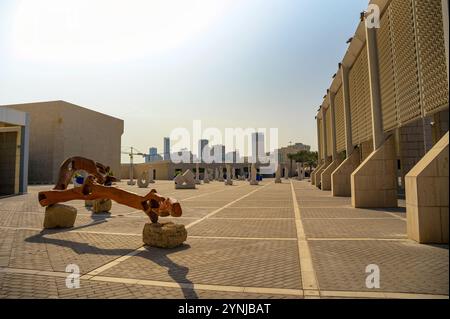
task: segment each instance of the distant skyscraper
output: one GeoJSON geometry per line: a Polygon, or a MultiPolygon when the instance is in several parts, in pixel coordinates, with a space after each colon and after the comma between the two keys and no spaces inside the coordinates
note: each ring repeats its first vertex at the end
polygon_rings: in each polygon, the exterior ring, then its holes
{"type": "Polygon", "coordinates": [[[256,133],[252,133],[252,161],[257,162],[263,157],[265,156],[265,148],[264,133],[262,132],[254,132],[256,133]]]}
{"type": "Polygon", "coordinates": [[[145,155],[145,162],[152,162],[162,160],[162,158],[157,152],[157,148],[155,147],[150,147],[149,149],[149,153],[146,157],[145,155]]]}
{"type": "Polygon", "coordinates": [[[163,156],[164,160],[170,160],[170,138],[168,137],[164,137],[164,152],[163,156]]]}
{"type": "Polygon", "coordinates": [[[153,156],[157,155],[157,148],[155,147],[150,147],[149,150],[149,156],[151,157],[155,157],[153,156]]]}
{"type": "Polygon", "coordinates": [[[203,151],[205,147],[208,147],[209,141],[206,139],[203,139],[199,140],[198,158],[200,162],[204,162],[203,151]]]}
{"type": "Polygon", "coordinates": [[[225,145],[215,145],[211,147],[213,159],[215,163],[224,163],[226,154],[225,153],[225,145]]]}
{"type": "Polygon", "coordinates": [[[156,161],[161,159],[161,157],[162,156],[158,155],[157,148],[155,147],[151,147],[149,148],[149,152],[148,161],[151,162],[156,161]]]}

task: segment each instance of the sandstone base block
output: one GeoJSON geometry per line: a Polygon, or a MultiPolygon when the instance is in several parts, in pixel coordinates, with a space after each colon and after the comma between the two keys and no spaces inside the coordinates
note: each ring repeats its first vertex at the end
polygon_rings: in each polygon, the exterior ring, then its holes
{"type": "Polygon", "coordinates": [[[76,219],[77,213],[77,209],[71,206],[60,204],[55,204],[46,207],[45,213],[44,224],[44,228],[68,228],[73,227],[76,219]]]}
{"type": "Polygon", "coordinates": [[[184,225],[179,224],[175,224],[172,222],[159,222],[157,223],[146,223],[143,230],[143,242],[147,245],[155,247],[164,248],[173,248],[181,245],[187,238],[187,232],[184,225]]]}
{"type": "Polygon", "coordinates": [[[358,167],[351,175],[351,194],[352,206],[355,208],[372,208],[397,207],[397,181],[396,164],[395,137],[392,135],[385,140],[384,144],[370,154],[358,167]]]}
{"type": "Polygon", "coordinates": [[[433,244],[449,244],[449,133],[447,132],[433,147],[408,173],[405,178],[406,203],[407,217],[407,230],[408,238],[416,241],[420,243],[433,244]]]}
{"type": "Polygon", "coordinates": [[[103,213],[108,212],[111,210],[112,206],[112,201],[109,199],[98,199],[96,200],[95,200],[93,205],[92,210],[94,213],[103,213]]]}

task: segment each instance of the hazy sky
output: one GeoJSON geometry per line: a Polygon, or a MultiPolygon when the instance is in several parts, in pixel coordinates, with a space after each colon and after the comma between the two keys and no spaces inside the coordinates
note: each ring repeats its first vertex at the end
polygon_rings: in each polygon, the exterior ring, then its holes
{"type": "Polygon", "coordinates": [[[353,35],[359,20],[359,13],[367,7],[368,0],[149,0],[142,1],[86,0],[0,0],[0,105],[51,100],[63,100],[120,118],[125,121],[125,131],[122,137],[122,147],[133,146],[146,153],[149,146],[157,146],[159,153],[163,151],[163,140],[175,127],[185,127],[192,130],[192,120],[201,120],[203,128],[216,127],[222,130],[227,127],[279,128],[279,146],[287,145],[290,141],[307,143],[317,150],[315,114],[347,47],[346,40],[353,35]]]}

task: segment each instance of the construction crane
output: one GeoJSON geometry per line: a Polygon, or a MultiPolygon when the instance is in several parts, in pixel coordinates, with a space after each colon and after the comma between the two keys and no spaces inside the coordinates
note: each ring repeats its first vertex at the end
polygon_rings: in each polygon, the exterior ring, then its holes
{"type": "Polygon", "coordinates": [[[134,168],[133,159],[135,155],[139,155],[145,157],[149,155],[141,152],[135,148],[131,146],[129,152],[121,152],[121,154],[124,154],[129,155],[130,159],[129,178],[128,185],[135,185],[135,183],[133,173],[134,168]],[[139,151],[135,153],[134,150],[135,150],[139,151]]]}

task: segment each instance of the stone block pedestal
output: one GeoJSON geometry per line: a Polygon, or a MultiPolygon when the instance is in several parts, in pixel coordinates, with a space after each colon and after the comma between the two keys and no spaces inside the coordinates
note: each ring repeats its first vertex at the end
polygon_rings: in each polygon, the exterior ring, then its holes
{"type": "Polygon", "coordinates": [[[321,174],[321,190],[331,190],[331,176],[335,169],[340,165],[342,161],[340,160],[333,160],[333,161],[326,169],[325,168],[321,174]]]}
{"type": "Polygon", "coordinates": [[[332,195],[334,196],[351,197],[351,175],[357,168],[360,164],[360,153],[359,148],[355,148],[351,154],[337,167],[331,175],[331,187],[332,195]]]}
{"type": "Polygon", "coordinates": [[[314,179],[314,185],[319,188],[321,188],[321,175],[324,170],[330,165],[330,161],[328,160],[326,160],[322,165],[315,170],[314,179]]]}
{"type": "Polygon", "coordinates": [[[73,227],[76,219],[77,213],[77,209],[71,206],[60,204],[55,204],[46,207],[45,212],[44,223],[43,227],[46,229],[51,228],[68,228],[73,227]]]}
{"type": "Polygon", "coordinates": [[[112,201],[109,199],[98,199],[93,201],[92,211],[95,213],[105,213],[110,211],[112,207],[112,201]]]}
{"type": "Polygon", "coordinates": [[[436,144],[408,173],[405,178],[405,187],[407,218],[407,230],[408,238],[416,241],[420,243],[449,243],[449,132],[442,138],[436,144]]]}
{"type": "Polygon", "coordinates": [[[157,223],[146,223],[143,230],[143,242],[147,245],[155,247],[164,248],[174,248],[181,245],[187,238],[187,232],[184,225],[179,224],[175,224],[172,222],[159,222],[157,223]]]}
{"type": "Polygon", "coordinates": [[[397,187],[396,164],[396,158],[394,142],[394,136],[392,135],[385,140],[384,144],[370,154],[351,175],[351,188],[352,206],[356,208],[375,208],[397,207],[397,187]]]}

